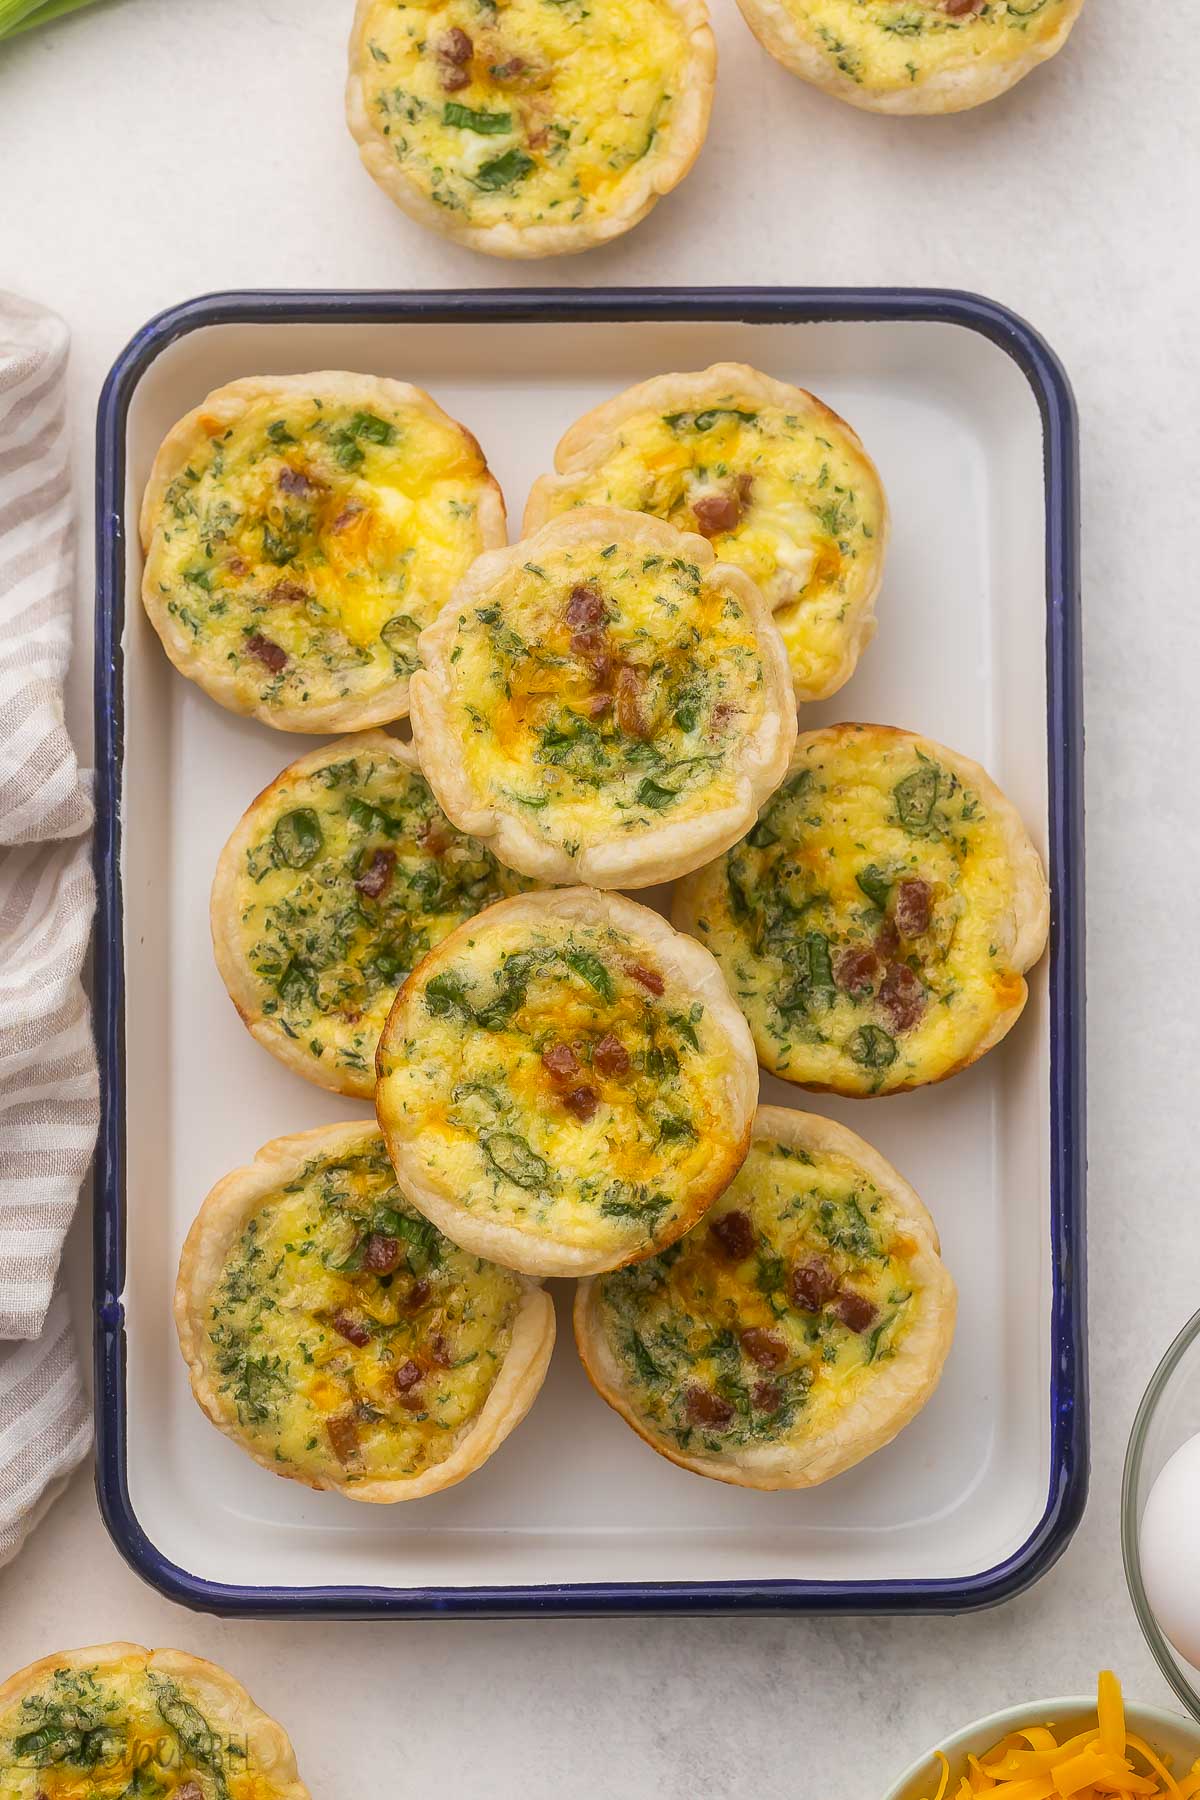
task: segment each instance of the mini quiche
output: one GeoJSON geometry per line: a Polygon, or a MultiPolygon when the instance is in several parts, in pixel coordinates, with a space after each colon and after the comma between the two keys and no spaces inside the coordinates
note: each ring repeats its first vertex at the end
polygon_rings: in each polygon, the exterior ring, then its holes
{"type": "Polygon", "coordinates": [[[555,453],[556,474],[538,479],[530,494],[522,527],[526,536],[566,509],[589,504],[614,505],[651,514],[710,539],[718,557],[746,571],[767,600],[788,650],[797,701],[827,698],[849,678],[875,629],[874,606],[882,576],[889,524],[887,504],[877,471],[853,430],[815,396],[742,364],[717,364],[701,372],[664,375],[632,387],[579,420],[562,438],[555,453]]]}
{"type": "Polygon", "coordinates": [[[589,1275],[645,1256],[678,1238],[725,1188],[746,1155],[759,1082],[750,1035],[710,955],[651,911],[622,897],[582,888],[531,894],[500,902],[446,938],[414,971],[399,994],[379,1046],[376,1106],[401,1187],[415,1205],[464,1248],[537,1275],[589,1275]]]}
{"type": "Polygon", "coordinates": [[[760,1489],[803,1489],[831,1479],[891,1441],[917,1414],[935,1390],[953,1338],[957,1299],[930,1216],[908,1183],[862,1139],[835,1123],[785,1108],[763,1107],[755,1120],[753,1146],[738,1176],[705,1218],[676,1244],[634,1267],[580,1283],[575,1304],[575,1336],[587,1373],[599,1393],[656,1451],[683,1468],[729,1483],[760,1489]]]}
{"type": "Polygon", "coordinates": [[[742,15],[766,50],[793,73],[859,108],[894,114],[943,114],[965,110],[998,97],[1064,46],[1085,0],[738,0],[742,15]]]}
{"type": "Polygon", "coordinates": [[[1007,1034],[1024,1007],[1028,992],[1024,974],[1044,951],[1048,929],[1048,890],[1041,862],[1015,809],[977,764],[929,740],[887,727],[845,723],[800,737],[789,777],[741,844],[679,886],[673,921],[712,949],[751,1025],[762,1066],[792,1082],[853,1097],[898,1091],[943,1079],[974,1062],[1007,1034]]]}
{"type": "Polygon", "coordinates": [[[735,842],[785,774],[796,729],[786,652],[761,596],[743,571],[716,561],[708,542],[656,519],[617,509],[584,507],[553,521],[515,546],[480,557],[419,645],[425,666],[411,681],[412,725],[420,765],[448,816],[511,867],[542,881],[636,888],[673,879],[735,842]]]}
{"type": "Polygon", "coordinates": [[[402,980],[436,942],[474,913],[528,885],[447,820],[418,769],[412,747],[381,731],[341,738],[290,765],[250,806],[221,854],[213,886],[210,918],[217,965],[234,1004],[256,1040],[290,1068],[324,1088],[371,1100],[375,1085],[374,1058],[380,1032],[402,980]]]}
{"type": "Polygon", "coordinates": [[[315,733],[357,729],[403,716],[419,631],[434,618],[476,555],[507,540],[505,513],[499,489],[474,438],[419,389],[401,382],[340,371],[239,380],[213,392],[170,431],[156,457],[141,510],[144,606],[174,666],[222,705],[283,730],[315,733]]]}
{"type": "Polygon", "coordinates": [[[292,1747],[284,1730],[257,1707],[246,1690],[223,1668],[184,1652],[119,1642],[49,1655],[17,1673],[0,1687],[0,1800],[208,1800],[311,1800],[300,1780],[292,1747]]]}
{"type": "Polygon", "coordinates": [[[453,1485],[481,1466],[524,1417],[542,1385],[554,1341],[554,1307],[538,1284],[455,1246],[401,1195],[375,1122],[355,1121],[276,1139],[211,1190],[189,1234],[182,1255],[175,1302],[176,1323],[195,1398],[212,1421],[267,1470],[363,1502],[390,1503],[419,1498],[453,1485]]]}
{"type": "Polygon", "coordinates": [[[408,216],[478,251],[511,259],[582,251],[634,227],[687,174],[704,141],[712,100],[717,55],[703,0],[487,0],[359,0],[350,45],[347,118],[368,173],[408,216]]]}

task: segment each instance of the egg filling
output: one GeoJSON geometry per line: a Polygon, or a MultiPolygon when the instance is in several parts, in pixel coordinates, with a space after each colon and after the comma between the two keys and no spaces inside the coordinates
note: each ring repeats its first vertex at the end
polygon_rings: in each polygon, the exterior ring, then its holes
{"type": "Polygon", "coordinates": [[[154,521],[145,582],[161,599],[184,655],[198,654],[230,680],[245,710],[316,707],[350,697],[363,701],[397,691],[391,718],[406,712],[406,680],[417,665],[416,640],[484,544],[476,514],[481,488],[492,483],[477,444],[459,426],[414,404],[369,411],[315,394],[307,400],[268,396],[251,401],[234,425],[200,419],[201,440],[169,483],[154,521]]]}
{"type": "Polygon", "coordinates": [[[96,1670],[66,1668],[55,1671],[0,1721],[0,1800],[126,1800],[134,1795],[159,1800],[268,1800],[280,1790],[251,1764],[245,1738],[231,1738],[209,1720],[184,1685],[132,1659],[96,1670]]]}
{"type": "Polygon", "coordinates": [[[569,1245],[630,1256],[683,1231],[709,1196],[723,1163],[736,1168],[743,1150],[732,1138],[727,1088],[735,1064],[732,1045],[705,1005],[692,997],[642,942],[615,926],[544,916],[539,921],[496,924],[475,938],[466,927],[452,957],[436,953],[407,983],[381,1045],[377,1105],[389,1142],[401,1140],[422,1176],[466,1212],[569,1245]]]}
{"type": "Polygon", "coordinates": [[[469,226],[562,227],[622,209],[632,186],[642,184],[644,159],[671,136],[680,104],[678,82],[690,59],[686,26],[668,0],[525,0],[448,0],[400,5],[378,0],[362,25],[369,54],[363,79],[368,112],[404,174],[430,202],[469,226]]]}
{"type": "Polygon", "coordinates": [[[531,832],[575,857],[584,848],[696,818],[735,802],[745,781],[737,765],[744,740],[760,726],[766,709],[766,678],[754,622],[717,572],[702,572],[685,558],[602,540],[545,552],[542,560],[507,568],[483,605],[461,612],[447,656],[448,719],[476,795],[500,811],[517,815],[531,832]]]}
{"type": "Polygon", "coordinates": [[[828,59],[832,69],[851,82],[880,92],[919,87],[932,76],[957,68],[986,69],[1054,48],[1075,9],[1074,0],[784,0],[794,26],[828,59]]]}
{"type": "Polygon", "coordinates": [[[1014,878],[1002,825],[957,774],[937,761],[935,750],[869,727],[848,727],[802,740],[790,774],[743,841],[692,879],[686,901],[689,927],[713,953],[748,1019],[762,1064],[788,1079],[854,1094],[873,1094],[938,1078],[971,1056],[995,1019],[1025,998],[1025,979],[1009,965],[1014,933],[1014,878]]]}
{"type": "Polygon", "coordinates": [[[756,1139],[737,1177],[702,1221],[677,1242],[645,1262],[598,1279],[600,1324],[622,1376],[622,1392],[644,1428],[690,1454],[726,1454],[748,1446],[826,1433],[901,1345],[920,1305],[909,1262],[917,1247],[895,1224],[889,1204],[859,1168],[841,1154],[808,1150],[756,1139]]]}
{"type": "Polygon", "coordinates": [[[398,1188],[381,1138],[369,1131],[361,1151],[310,1161],[298,1177],[263,1200],[230,1250],[209,1299],[206,1352],[219,1403],[243,1440],[287,1473],[353,1484],[363,1480],[414,1477],[445,1460],[481,1412],[504,1362],[523,1288],[514,1274],[460,1250],[408,1204],[398,1188]]]}
{"type": "Polygon", "coordinates": [[[718,558],[741,567],[762,590],[783,636],[799,697],[812,699],[833,692],[845,677],[846,648],[858,634],[860,613],[874,596],[885,535],[885,502],[876,472],[856,441],[832,412],[796,413],[777,406],[752,404],[732,393],[699,409],[674,413],[642,412],[623,420],[601,459],[549,485],[555,513],[580,503],[609,504],[653,515],[710,539],[718,558]]]}
{"type": "Polygon", "coordinates": [[[238,955],[256,982],[260,1015],[328,1071],[341,1091],[373,1096],[375,1047],[399,985],[421,958],[453,928],[492,902],[529,885],[447,821],[422,776],[383,747],[332,758],[311,772],[277,783],[242,858],[235,889],[238,955]]]}

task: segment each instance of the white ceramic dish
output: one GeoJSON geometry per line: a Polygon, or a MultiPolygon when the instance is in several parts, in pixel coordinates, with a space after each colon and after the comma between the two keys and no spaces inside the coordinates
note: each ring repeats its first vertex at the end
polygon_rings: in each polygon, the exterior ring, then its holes
{"type": "MultiPolygon", "coordinates": [[[[928,1800],[937,1790],[942,1770],[936,1752],[940,1750],[951,1764],[951,1800],[968,1755],[984,1755],[1011,1732],[1037,1726],[1055,1725],[1066,1735],[1095,1724],[1097,1708],[1096,1698],[1067,1697],[1026,1703],[998,1711],[966,1726],[917,1759],[882,1800],[928,1800]]],[[[1182,1716],[1125,1699],[1126,1722],[1132,1734],[1141,1737],[1161,1756],[1169,1757],[1175,1773],[1187,1771],[1200,1755],[1200,1727],[1182,1716]]]]}
{"type": "Polygon", "coordinates": [[[116,589],[102,593],[98,695],[103,755],[101,1009],[105,1072],[100,1275],[101,1497],[113,1534],[139,1570],[178,1598],[227,1610],[569,1610],[572,1606],[958,1608],[1003,1597],[1048,1567],[1079,1519],[1086,1485],[1079,1088],[1081,1015],[1073,662],[1072,456],[1070,394],[1029,369],[1046,348],[1000,308],[954,296],[765,295],[737,305],[720,291],[671,306],[671,296],[461,295],[418,319],[421,297],[256,297],[193,304],[142,333],[115,369],[101,412],[101,561],[116,589]],[[371,1511],[272,1478],[211,1429],[190,1397],[169,1307],[179,1245],[208,1186],[271,1136],[362,1112],[286,1073],[242,1029],[212,963],[206,904],[216,856],[248,800],[312,742],[228,715],[171,670],[138,602],[137,504],[158,440],[207,390],[240,374],[342,367],[400,376],[426,387],[481,440],[515,519],[565,426],[608,394],[663,370],[745,360],[815,391],[852,421],[878,463],[893,506],[894,532],[875,642],[841,695],[804,713],[806,726],[850,716],[913,727],[982,761],[1021,810],[1052,873],[1057,899],[1054,976],[1041,964],[1019,1027],[978,1066],[943,1086],[872,1103],[810,1099],[764,1078],[763,1099],[824,1109],[870,1138],[916,1186],[934,1214],[961,1295],[958,1339],[935,1399],[895,1444],[827,1487],[807,1494],[755,1494],[701,1480],[652,1455],[592,1393],[574,1354],[564,1285],[559,1343],[546,1387],[527,1422],[476,1477],[423,1503],[371,1511]],[[121,614],[125,623],[106,647],[104,613],[121,614]]]}

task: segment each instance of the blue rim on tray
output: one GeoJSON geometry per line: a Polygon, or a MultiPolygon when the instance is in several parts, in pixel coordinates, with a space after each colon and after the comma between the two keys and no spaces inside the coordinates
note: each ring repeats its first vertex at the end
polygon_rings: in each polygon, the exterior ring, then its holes
{"type": "Polygon", "coordinates": [[[97,783],[96,864],[98,903],[95,991],[102,1094],[96,1169],[95,1300],[96,1483],[101,1512],[116,1546],[134,1570],[168,1598],[195,1609],[240,1617],[492,1617],[645,1614],[962,1612],[1006,1602],[1041,1578],[1064,1551],[1084,1513],[1088,1483],[1088,1425],[1085,1218],[1084,839],[1077,416],[1069,381],[1054,352],[1034,329],[998,302],[954,290],[756,288],[531,290],[388,292],[230,292],[202,297],[159,314],[137,333],[113,365],[100,398],[97,433],[95,700],[97,783]],[[127,1479],[126,1346],[122,1297],[125,1277],[125,1065],[120,796],[123,750],[123,633],[126,589],[125,430],[128,410],[140,377],[167,346],[200,327],[247,323],[607,323],[724,321],[732,323],[941,322],[980,333],[1009,355],[1027,377],[1042,416],[1044,445],[1048,779],[1052,901],[1050,956],[1052,1306],[1051,1310],[1050,1479],[1045,1511],[1027,1541],[1001,1564],[971,1577],[838,1582],[791,1579],[705,1582],[637,1582],[401,1589],[367,1586],[249,1587],[202,1580],[168,1560],[147,1537],[133,1509],[127,1479]]]}

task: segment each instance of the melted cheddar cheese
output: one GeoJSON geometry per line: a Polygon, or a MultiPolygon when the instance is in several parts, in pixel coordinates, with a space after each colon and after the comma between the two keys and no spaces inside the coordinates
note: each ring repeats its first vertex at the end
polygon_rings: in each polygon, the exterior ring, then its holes
{"type": "Polygon", "coordinates": [[[931,77],[960,69],[978,73],[1055,50],[1078,9],[1076,0],[783,0],[793,28],[827,60],[831,73],[877,94],[919,88],[931,77]]]}
{"type": "Polygon", "coordinates": [[[848,676],[847,651],[859,639],[861,616],[877,590],[886,534],[886,507],[878,475],[852,432],[826,408],[800,412],[763,404],[732,391],[698,409],[665,414],[648,410],[631,415],[596,447],[596,456],[545,487],[555,513],[580,504],[607,504],[647,513],[710,539],[718,557],[745,570],[771,607],[788,652],[798,699],[813,700],[833,693],[848,676]]]}
{"type": "Polygon", "coordinates": [[[447,719],[474,792],[496,811],[517,816],[529,831],[576,858],[583,849],[705,816],[736,801],[744,780],[739,766],[742,743],[762,722],[766,707],[766,675],[755,623],[717,570],[702,572],[694,563],[602,537],[591,543],[547,549],[539,561],[508,565],[483,604],[460,612],[445,664],[448,682],[447,719]]]}
{"type": "Polygon", "coordinates": [[[479,1415],[504,1361],[523,1289],[518,1276],[460,1250],[410,1206],[399,1191],[381,1137],[368,1130],[361,1151],[311,1161],[297,1178],[265,1198],[244,1226],[210,1292],[205,1355],[221,1408],[241,1439],[288,1474],[343,1482],[414,1477],[446,1459],[479,1415]]]}
{"type": "Polygon", "coordinates": [[[232,697],[223,702],[264,715],[347,703],[376,719],[397,717],[407,711],[407,679],[417,665],[416,640],[484,544],[477,513],[481,492],[493,485],[476,442],[450,419],[421,405],[395,403],[370,411],[316,390],[309,396],[263,394],[248,403],[233,423],[202,412],[152,521],[144,588],[159,628],[202,682],[205,668],[232,697]]]}
{"type": "Polygon", "coordinates": [[[644,943],[610,923],[581,922],[545,911],[535,920],[481,920],[465,927],[415,971],[401,994],[380,1047],[377,1108],[394,1155],[401,1142],[425,1181],[466,1213],[528,1232],[531,1238],[631,1257],[682,1232],[711,1197],[714,1173],[742,1153],[731,1129],[727,1090],[735,1053],[722,1027],[644,943]]]}
{"type": "Polygon", "coordinates": [[[841,726],[800,739],[790,774],[745,839],[686,883],[676,916],[717,956],[733,994],[748,1018],[762,1065],[787,1079],[859,1096],[935,1081],[970,1059],[999,1016],[1019,1009],[1027,992],[1022,974],[1010,965],[1016,919],[1014,871],[1003,824],[953,769],[938,761],[938,748],[874,726],[841,726]]]}
{"type": "Polygon", "coordinates": [[[125,1662],[94,1670],[62,1667],[0,1720],[0,1800],[173,1800],[271,1800],[282,1791],[258,1766],[245,1737],[231,1736],[207,1718],[184,1682],[145,1667],[145,1658],[128,1657],[125,1662]]]}
{"type": "Polygon", "coordinates": [[[609,1350],[621,1374],[623,1397],[647,1432],[690,1454],[726,1454],[757,1443],[797,1442],[835,1430],[838,1418],[902,1345],[922,1302],[909,1262],[917,1246],[895,1223],[888,1202],[849,1157],[757,1139],[735,1180],[701,1222],[676,1243],[649,1260],[599,1279],[599,1313],[609,1350]]]}
{"type": "Polygon", "coordinates": [[[631,191],[643,189],[645,159],[673,138],[681,106],[680,83],[689,63],[688,28],[670,0],[566,0],[409,0],[376,0],[360,21],[364,99],[373,130],[387,145],[403,177],[446,216],[446,227],[566,228],[628,209],[631,191]]]}
{"type": "Polygon", "coordinates": [[[373,1097],[375,1047],[399,985],[421,958],[453,928],[492,902],[529,885],[446,819],[425,782],[386,741],[350,749],[343,739],[314,764],[283,774],[253,810],[253,832],[241,853],[232,898],[233,918],[220,922],[255,996],[251,1016],[270,1029],[266,1041],[312,1058],[321,1079],[345,1093],[373,1097]]]}

